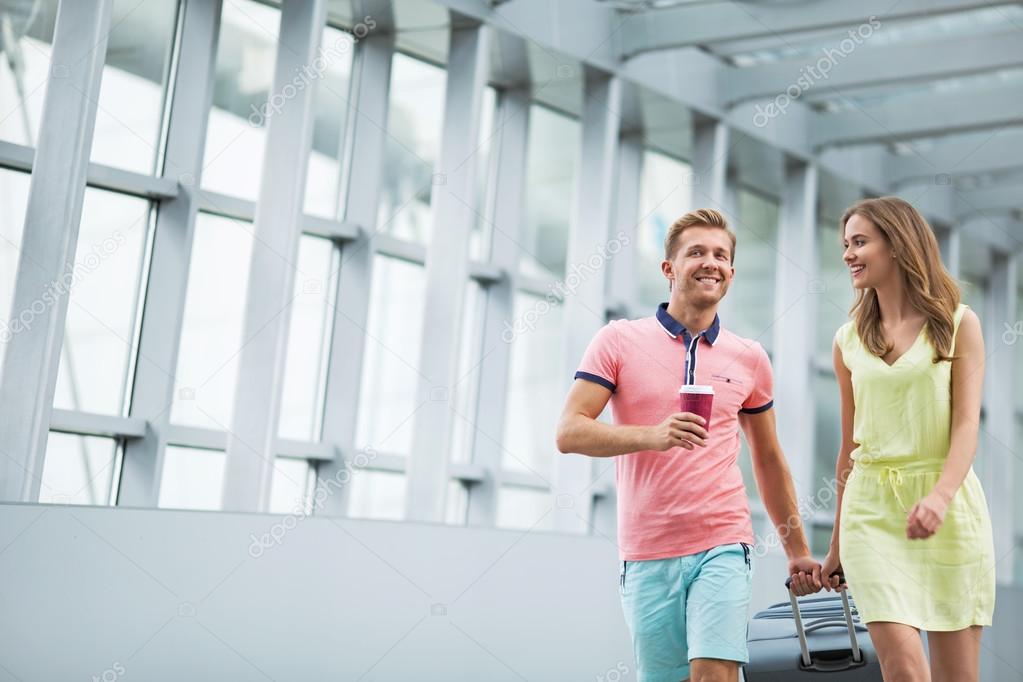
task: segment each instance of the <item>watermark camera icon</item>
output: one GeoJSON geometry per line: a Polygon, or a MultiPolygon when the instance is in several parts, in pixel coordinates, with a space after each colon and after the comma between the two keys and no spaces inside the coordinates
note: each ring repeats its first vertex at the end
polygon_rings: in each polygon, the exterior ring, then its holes
{"type": "Polygon", "coordinates": [[[1023,335],[1023,320],[1017,320],[1013,326],[1006,322],[1004,325],[1005,326],[1005,330],[1002,335],[1003,342],[1008,345],[1014,345],[1019,338],[1023,335]]]}

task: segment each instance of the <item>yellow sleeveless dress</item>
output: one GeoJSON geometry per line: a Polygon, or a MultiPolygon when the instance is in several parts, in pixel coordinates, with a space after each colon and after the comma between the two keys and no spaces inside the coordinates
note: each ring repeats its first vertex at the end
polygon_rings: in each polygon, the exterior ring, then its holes
{"type": "MultiPolygon", "coordinates": [[[[934,348],[924,328],[910,349],[890,366],[867,350],[851,321],[838,329],[835,338],[846,367],[851,371],[855,410],[852,439],[859,446],[852,452],[853,467],[846,483],[840,514],[839,552],[846,579],[863,622],[879,621],[898,622],[929,631],[956,631],[972,625],[991,625],[995,599],[995,562],[992,530],[984,492],[972,468],[950,503],[942,527],[927,540],[906,538],[907,514],[914,504],[932,490],[940,475],[949,449],[951,420],[951,362],[932,363],[934,348]]],[[[954,315],[956,334],[967,306],[961,303],[954,315]]]]}

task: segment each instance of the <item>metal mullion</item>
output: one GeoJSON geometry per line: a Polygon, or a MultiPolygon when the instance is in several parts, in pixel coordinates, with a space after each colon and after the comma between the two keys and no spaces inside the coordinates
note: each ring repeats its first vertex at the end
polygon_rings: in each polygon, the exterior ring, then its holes
{"type": "Polygon", "coordinates": [[[256,203],[251,200],[224,194],[205,189],[201,189],[197,191],[198,209],[202,212],[251,223],[255,220],[256,208],[256,203]]]}
{"type": "Polygon", "coordinates": [[[422,267],[426,261],[426,247],[419,243],[401,239],[385,232],[374,235],[375,249],[378,254],[402,260],[422,267]]]}
{"type": "Polygon", "coordinates": [[[212,101],[214,74],[221,13],[221,1],[186,0],[179,14],[178,62],[173,70],[176,79],[188,77],[188,84],[169,83],[172,92],[162,173],[162,179],[181,183],[177,196],[160,203],[157,213],[139,335],[129,414],[146,420],[150,424],[143,438],[126,442],[117,504],[156,507],[159,497],[159,488],[169,427],[169,418],[174,398],[179,349],[196,216],[200,202],[198,188],[201,178],[206,128],[212,101]]]}
{"type": "MultiPolygon", "coordinates": [[[[344,221],[361,226],[359,238],[342,246],[325,394],[322,441],[336,448],[339,455],[334,461],[317,466],[318,484],[325,484],[342,472],[354,457],[360,387],[363,366],[376,238],[377,212],[382,183],[393,37],[385,33],[374,33],[361,40],[354,56],[343,160],[344,221]]],[[[325,500],[321,511],[326,515],[346,515],[350,486],[343,486],[325,500]]]]}
{"type": "Polygon", "coordinates": [[[21,310],[33,312],[40,301],[44,309],[32,319],[32,324],[12,335],[8,342],[0,385],[0,449],[8,456],[0,458],[0,500],[31,502],[38,500],[69,299],[67,292],[51,292],[73,266],[78,237],[91,146],[94,132],[98,97],[109,32],[112,0],[99,0],[94,3],[63,2],[58,6],[51,56],[51,76],[44,98],[41,124],[30,181],[23,237],[11,310],[14,320],[21,310]]]}
{"type": "Polygon", "coordinates": [[[798,499],[810,499],[814,493],[814,437],[812,428],[806,428],[807,424],[814,424],[813,374],[812,369],[816,307],[820,297],[812,294],[817,274],[818,252],[817,206],[820,183],[817,166],[797,159],[790,159],[786,162],[784,184],[779,213],[778,239],[774,310],[773,372],[775,376],[786,378],[774,384],[779,438],[787,456],[798,499]]]}
{"type": "Polygon", "coordinates": [[[495,184],[492,219],[491,264],[503,272],[505,276],[488,287],[483,318],[483,356],[480,362],[478,396],[475,414],[464,416],[473,422],[473,464],[481,468],[486,476],[469,491],[467,522],[471,525],[492,526],[496,524],[498,499],[502,483],[503,434],[510,373],[511,347],[503,338],[505,321],[513,319],[521,249],[518,245],[523,231],[525,190],[525,176],[530,105],[529,93],[525,88],[502,92],[498,104],[495,184]]]}
{"type": "Polygon", "coordinates": [[[628,311],[639,310],[639,289],[636,275],[638,255],[638,224],[641,218],[639,204],[643,157],[642,141],[633,135],[620,139],[615,206],[617,219],[616,223],[631,241],[631,248],[623,249],[623,253],[613,259],[609,265],[607,300],[614,308],[628,311]]]}
{"type": "Polygon", "coordinates": [[[984,454],[988,461],[984,485],[990,506],[996,556],[1000,557],[998,576],[1000,583],[1011,584],[1014,573],[1014,556],[1010,549],[1013,545],[1014,531],[1014,496],[1016,457],[1015,393],[1020,388],[1015,384],[1017,355],[1015,345],[1004,342],[1006,330],[1014,328],[1017,318],[1018,255],[995,252],[985,293],[984,311],[981,311],[987,352],[983,399],[986,418],[980,436],[986,440],[984,454]]]}
{"type": "MultiPolygon", "coordinates": [[[[86,168],[86,185],[144,198],[160,200],[174,198],[178,193],[177,183],[171,180],[126,170],[98,163],[89,163],[86,168]]],[[[27,172],[32,171],[35,148],[4,141],[0,141],[0,167],[27,172]]]]}
{"type": "Polygon", "coordinates": [[[506,274],[501,268],[493,264],[479,261],[470,261],[469,266],[469,277],[485,287],[495,284],[504,278],[506,274]]]}
{"type": "MultiPolygon", "coordinates": [[[[581,120],[582,135],[580,148],[578,185],[568,242],[566,274],[575,264],[587,264],[595,252],[603,259],[605,251],[595,251],[598,245],[605,245],[611,236],[613,201],[616,182],[623,92],[622,82],[617,77],[587,67],[584,80],[584,99],[581,120]]],[[[562,330],[565,336],[560,362],[562,386],[567,390],[580,360],[589,342],[605,323],[607,266],[603,262],[590,277],[582,277],[572,293],[563,299],[564,319],[562,330]]],[[[558,495],[569,495],[573,501],[572,505],[557,504],[554,509],[554,526],[557,530],[578,533],[587,533],[592,523],[593,507],[592,487],[594,479],[593,460],[582,455],[557,455],[556,460],[554,486],[558,495]]]]}
{"type": "Polygon", "coordinates": [[[51,413],[49,430],[67,433],[130,439],[143,437],[147,424],[144,419],[133,417],[121,417],[102,414],[54,408],[51,413]]]}
{"type": "Polygon", "coordinates": [[[406,519],[443,523],[452,437],[456,418],[451,402],[458,375],[460,355],[465,349],[460,348],[466,284],[469,278],[468,242],[476,217],[475,211],[465,206],[463,197],[473,197],[475,192],[476,155],[488,63],[491,27],[471,25],[451,28],[441,148],[437,169],[445,181],[434,189],[431,199],[432,230],[427,250],[422,334],[430,342],[421,344],[416,404],[422,405],[413,418],[413,434],[408,473],[406,519]]]}
{"type": "Polygon", "coordinates": [[[289,85],[295,93],[268,121],[264,159],[253,231],[255,237],[251,255],[242,336],[246,341],[238,355],[238,375],[234,395],[234,408],[228,437],[223,484],[222,509],[240,511],[265,511],[269,508],[274,467],[273,459],[284,381],[301,220],[313,126],[313,87],[297,87],[292,83],[317,56],[326,16],[326,0],[309,0],[304,3],[282,3],[279,44],[273,81],[273,93],[286,93],[289,85]]]}
{"type": "Polygon", "coordinates": [[[550,491],[550,487],[547,482],[539,476],[533,473],[504,469],[501,475],[503,485],[524,488],[541,491],[550,491]]]}
{"type": "Polygon", "coordinates": [[[358,225],[350,222],[325,219],[321,217],[308,214],[304,214],[301,218],[301,225],[303,233],[337,242],[345,242],[352,241],[358,238],[360,229],[358,225]]]}

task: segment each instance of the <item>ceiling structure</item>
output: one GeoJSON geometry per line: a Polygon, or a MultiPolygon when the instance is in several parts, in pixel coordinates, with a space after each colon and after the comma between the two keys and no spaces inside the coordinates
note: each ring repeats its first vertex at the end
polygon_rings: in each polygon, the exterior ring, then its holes
{"type": "Polygon", "coordinates": [[[868,149],[881,160],[883,173],[879,189],[889,191],[920,183],[951,187],[955,194],[952,219],[966,218],[978,210],[1018,219],[1023,205],[1023,3],[980,0],[865,0],[853,3],[842,0],[688,0],[592,0],[623,20],[616,41],[617,58],[625,64],[698,50],[718,61],[716,103],[721,112],[762,111],[758,124],[797,107],[805,109],[807,144],[814,153],[837,160],[868,149]]]}

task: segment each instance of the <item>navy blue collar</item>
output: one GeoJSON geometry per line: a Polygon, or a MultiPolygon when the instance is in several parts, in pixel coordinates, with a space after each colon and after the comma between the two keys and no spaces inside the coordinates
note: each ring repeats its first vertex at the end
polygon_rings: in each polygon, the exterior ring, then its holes
{"type": "MultiPolygon", "coordinates": [[[[687,329],[667,312],[668,302],[663,302],[658,307],[656,313],[656,317],[658,321],[664,329],[672,338],[676,338],[681,335],[688,346],[691,337],[687,329]]],[[[720,329],[720,323],[719,316],[716,314],[711,326],[701,334],[711,345],[714,345],[718,337],[720,329]]]]}

